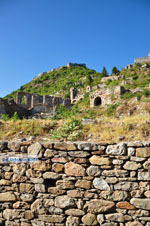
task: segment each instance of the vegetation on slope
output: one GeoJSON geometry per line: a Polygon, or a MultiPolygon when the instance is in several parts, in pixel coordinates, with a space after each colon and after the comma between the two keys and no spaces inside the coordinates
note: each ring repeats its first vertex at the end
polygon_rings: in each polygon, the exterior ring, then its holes
{"type": "Polygon", "coordinates": [[[0,121],[0,139],[8,139],[14,136],[23,137],[28,137],[31,135],[38,137],[46,137],[51,140],[55,139],[59,140],[63,139],[68,140],[90,139],[100,141],[116,141],[119,136],[125,137],[125,140],[148,140],[150,133],[149,125],[150,123],[150,91],[149,87],[150,81],[150,67],[144,68],[140,64],[136,64],[130,69],[123,69],[119,72],[116,67],[113,68],[112,75],[117,75],[119,79],[114,81],[111,76],[109,78],[105,83],[107,87],[112,88],[120,84],[125,79],[126,83],[125,88],[133,91],[132,92],[123,94],[116,102],[116,98],[112,93],[112,104],[105,107],[99,106],[90,109],[90,99],[89,97],[90,93],[85,93],[86,86],[90,85],[93,87],[98,84],[102,83],[102,77],[107,74],[107,72],[104,67],[102,73],[99,73],[93,70],[84,67],[76,66],[67,67],[65,66],[58,70],[50,72],[39,77],[10,94],[5,98],[12,98],[16,95],[17,91],[21,91],[35,93],[42,95],[46,94],[51,95],[56,94],[65,97],[69,97],[69,91],[71,87],[75,87],[84,93],[84,98],[76,103],[71,110],[66,109],[63,105],[59,106],[57,115],[51,119],[43,120],[40,119],[36,120],[16,120],[8,119],[0,121]],[[93,119],[93,124],[85,125],[81,124],[83,119],[93,119]]]}
{"type": "Polygon", "coordinates": [[[6,96],[5,98],[14,98],[16,94],[18,91],[22,91],[31,93],[35,93],[41,95],[51,95],[56,94],[65,97],[69,97],[69,92],[71,87],[79,88],[84,90],[87,85],[92,84],[90,85],[95,85],[99,83],[101,79],[101,73],[99,73],[94,70],[79,66],[73,66],[67,67],[65,66],[61,68],[61,69],[50,72],[42,75],[43,76],[38,77],[25,85],[21,86],[20,89],[17,90],[6,96]]]}

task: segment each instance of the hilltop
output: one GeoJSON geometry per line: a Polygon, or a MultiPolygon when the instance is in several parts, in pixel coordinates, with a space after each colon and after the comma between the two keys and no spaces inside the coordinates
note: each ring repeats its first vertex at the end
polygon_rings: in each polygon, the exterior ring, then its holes
{"type": "Polygon", "coordinates": [[[90,81],[90,75],[93,79],[92,85],[93,84],[94,85],[98,84],[101,78],[101,73],[99,73],[94,70],[87,68],[85,64],[73,64],[69,63],[68,65],[53,69],[47,72],[40,73],[37,77],[33,78],[30,82],[24,85],[23,85],[17,90],[9,94],[5,97],[5,99],[9,98],[13,98],[17,95],[15,94],[20,91],[42,95],[57,95],[65,97],[70,97],[70,88],[73,87],[78,88],[76,89],[81,89],[85,90],[86,86],[89,85],[90,81]]]}

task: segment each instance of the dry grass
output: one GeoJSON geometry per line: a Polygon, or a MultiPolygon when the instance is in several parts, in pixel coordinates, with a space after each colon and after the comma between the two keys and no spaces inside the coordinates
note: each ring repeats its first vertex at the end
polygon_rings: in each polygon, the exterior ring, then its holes
{"type": "MultiPolygon", "coordinates": [[[[82,130],[82,134],[81,138],[85,140],[92,139],[90,140],[105,141],[118,141],[118,136],[124,136],[126,141],[144,140],[148,140],[150,136],[150,116],[142,115],[143,116],[137,115],[133,116],[126,116],[121,119],[117,119],[113,117],[109,117],[103,116],[96,118],[96,124],[83,126],[82,130]]],[[[39,120],[41,119],[33,120],[23,120],[19,120],[15,122],[11,120],[5,122],[0,120],[0,139],[9,139],[25,137],[33,136],[42,137],[46,137],[51,138],[51,130],[55,131],[59,128],[63,127],[66,121],[64,120],[52,121],[54,120],[39,120]]]]}
{"type": "Polygon", "coordinates": [[[18,120],[14,122],[13,120],[3,121],[1,119],[0,124],[0,139],[10,139],[14,137],[18,137],[22,136],[26,137],[27,136],[42,136],[49,133],[52,128],[56,126],[56,125],[57,124],[50,120],[39,120],[41,119],[35,120],[29,120],[23,119],[25,120],[18,120]]]}
{"type": "Polygon", "coordinates": [[[149,139],[150,131],[150,116],[143,116],[138,115],[134,116],[126,116],[119,120],[115,118],[108,117],[104,117],[100,119],[98,119],[96,124],[94,125],[88,125],[84,126],[84,130],[85,138],[87,139],[89,135],[90,134],[91,134],[93,139],[97,139],[100,141],[117,141],[119,136],[124,136],[126,140],[130,141],[139,140],[145,140],[149,139]]]}

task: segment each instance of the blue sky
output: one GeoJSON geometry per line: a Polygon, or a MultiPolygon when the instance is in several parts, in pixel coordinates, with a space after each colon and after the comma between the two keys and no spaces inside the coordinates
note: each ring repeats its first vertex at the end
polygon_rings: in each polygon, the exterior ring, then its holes
{"type": "Polygon", "coordinates": [[[132,63],[135,57],[147,56],[150,49],[150,0],[0,0],[0,97],[2,97],[28,82],[39,73],[67,64],[67,62],[86,63],[88,67],[101,72],[104,65],[110,74],[113,65],[119,68],[124,67],[129,63],[132,63]]]}

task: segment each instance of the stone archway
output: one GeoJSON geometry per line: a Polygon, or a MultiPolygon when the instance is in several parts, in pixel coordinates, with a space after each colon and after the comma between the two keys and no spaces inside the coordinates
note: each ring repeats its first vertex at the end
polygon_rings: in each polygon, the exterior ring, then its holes
{"type": "Polygon", "coordinates": [[[94,100],[94,106],[98,106],[102,104],[102,102],[101,97],[97,96],[94,100]]]}

